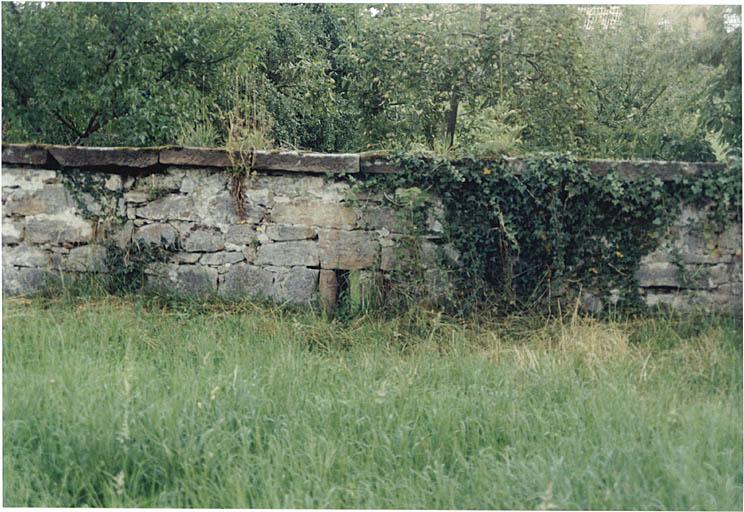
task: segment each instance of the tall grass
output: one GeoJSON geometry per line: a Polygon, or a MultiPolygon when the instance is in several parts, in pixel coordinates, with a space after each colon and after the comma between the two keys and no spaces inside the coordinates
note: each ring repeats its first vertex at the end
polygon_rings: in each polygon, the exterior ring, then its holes
{"type": "Polygon", "coordinates": [[[742,509],[742,410],[741,323],[731,318],[655,318],[616,322],[576,317],[562,320],[512,319],[457,324],[426,312],[385,320],[366,318],[332,323],[311,313],[248,305],[161,308],[147,302],[107,298],[90,302],[8,301],[3,305],[4,506],[440,508],[742,509]]]}

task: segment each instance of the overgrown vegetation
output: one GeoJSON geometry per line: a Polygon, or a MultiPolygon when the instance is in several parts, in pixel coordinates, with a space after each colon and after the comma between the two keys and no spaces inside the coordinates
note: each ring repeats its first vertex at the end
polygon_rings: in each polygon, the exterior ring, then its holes
{"type": "Polygon", "coordinates": [[[533,318],[488,319],[462,325],[424,311],[390,320],[360,318],[348,324],[327,321],[315,315],[247,304],[182,303],[165,308],[140,298],[133,302],[109,297],[95,301],[7,300],[3,302],[3,493],[5,506],[376,508],[524,509],[528,508],[725,510],[742,508],[742,421],[741,324],[725,317],[669,316],[622,322],[569,318],[546,321],[533,318]]]}
{"type": "Polygon", "coordinates": [[[425,148],[450,156],[557,151],[592,157],[710,160],[741,151],[741,46],[740,7],[732,6],[618,6],[615,23],[590,23],[592,14],[578,6],[455,5],[185,4],[21,3],[8,1],[3,6],[3,141],[104,145],[236,145],[246,148],[276,146],[324,151],[425,148]]]}
{"type": "MultiPolygon", "coordinates": [[[[641,306],[635,274],[642,258],[658,247],[684,204],[696,206],[707,212],[705,221],[713,233],[720,233],[733,222],[741,222],[741,160],[733,160],[725,171],[708,171],[695,178],[679,177],[668,183],[650,175],[634,180],[620,178],[613,170],[603,177],[591,171],[586,165],[566,155],[543,156],[529,160],[520,172],[504,161],[468,159],[456,161],[430,156],[398,155],[397,164],[405,171],[399,174],[374,176],[358,183],[361,188],[388,191],[387,197],[415,193],[416,198],[395,206],[411,215],[407,223],[408,229],[423,230],[429,205],[425,198],[430,193],[442,200],[445,211],[443,217],[445,243],[454,247],[460,255],[456,264],[444,256],[442,262],[449,265],[457,290],[450,298],[449,308],[461,313],[483,304],[505,311],[528,311],[573,302],[582,291],[613,298],[618,309],[641,306]]],[[[403,280],[416,281],[416,267],[409,264],[403,280]]],[[[420,296],[425,297],[428,292],[424,287],[420,296]]],[[[404,246],[402,253],[411,252],[404,246]]]]}

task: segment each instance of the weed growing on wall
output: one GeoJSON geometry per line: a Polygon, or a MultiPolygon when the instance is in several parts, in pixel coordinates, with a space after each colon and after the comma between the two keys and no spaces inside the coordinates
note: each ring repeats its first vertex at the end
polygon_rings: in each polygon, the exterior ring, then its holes
{"type": "Polygon", "coordinates": [[[642,258],[657,247],[685,203],[704,207],[718,230],[741,218],[741,164],[733,163],[725,172],[708,172],[697,178],[681,178],[669,183],[650,175],[634,180],[625,180],[612,171],[603,177],[595,174],[585,165],[566,155],[542,155],[529,160],[519,173],[502,161],[467,159],[457,161],[410,155],[397,155],[396,162],[403,173],[370,177],[363,187],[392,190],[401,187],[418,187],[441,198],[444,205],[444,238],[460,252],[460,265],[452,267],[460,293],[450,306],[461,313],[485,301],[512,310],[524,311],[575,300],[580,292],[590,290],[604,296],[615,296],[620,308],[641,306],[636,274],[642,258]]]}

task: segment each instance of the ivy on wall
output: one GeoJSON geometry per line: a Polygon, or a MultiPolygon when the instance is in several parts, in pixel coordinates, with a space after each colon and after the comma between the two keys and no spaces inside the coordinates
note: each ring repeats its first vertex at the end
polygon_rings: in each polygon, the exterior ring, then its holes
{"type": "Polygon", "coordinates": [[[398,154],[396,162],[402,173],[369,177],[363,184],[364,188],[390,190],[414,186],[438,196],[444,203],[444,239],[460,252],[459,264],[450,266],[459,292],[451,301],[454,310],[464,311],[482,302],[499,305],[507,310],[523,311],[551,303],[556,299],[575,297],[580,290],[590,290],[603,296],[614,296],[621,308],[641,305],[636,274],[642,258],[657,248],[685,203],[704,209],[715,229],[721,231],[730,222],[741,221],[741,162],[734,162],[723,172],[708,172],[696,178],[681,178],[666,183],[654,175],[626,181],[613,172],[603,176],[596,175],[585,165],[566,155],[543,155],[530,159],[522,172],[516,173],[503,161],[462,160],[454,162],[445,159],[398,154]]]}

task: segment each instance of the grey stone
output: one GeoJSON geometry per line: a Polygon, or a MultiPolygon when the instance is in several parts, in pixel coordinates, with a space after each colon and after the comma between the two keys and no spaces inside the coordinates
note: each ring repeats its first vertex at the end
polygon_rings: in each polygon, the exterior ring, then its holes
{"type": "Polygon", "coordinates": [[[319,270],[298,266],[287,271],[277,272],[274,278],[274,284],[272,290],[272,298],[279,302],[288,302],[296,304],[307,304],[315,301],[318,282],[319,270]]]}
{"type": "Polygon", "coordinates": [[[376,267],[378,263],[380,248],[379,242],[373,233],[361,231],[344,231],[325,229],[319,231],[320,263],[323,269],[359,269],[376,267]]]}
{"type": "Polygon", "coordinates": [[[15,189],[3,195],[4,204],[2,213],[6,216],[27,216],[43,214],[54,214],[73,209],[75,205],[71,196],[64,186],[60,184],[46,185],[41,188],[27,190],[25,189],[15,189]]]}
{"type": "Polygon", "coordinates": [[[2,172],[2,188],[20,188],[26,190],[35,190],[44,188],[47,183],[57,179],[57,175],[56,171],[50,170],[22,168],[13,168],[3,167],[2,172]]]}
{"type": "Polygon", "coordinates": [[[170,259],[172,262],[179,263],[193,264],[198,262],[202,258],[203,254],[201,253],[196,253],[178,252],[170,256],[170,259]]]}
{"type": "Polygon", "coordinates": [[[194,169],[185,174],[180,184],[180,192],[197,195],[204,197],[214,196],[220,192],[227,190],[229,178],[228,174],[224,172],[214,172],[202,169],[194,169]]]}
{"type": "Polygon", "coordinates": [[[108,271],[107,262],[107,251],[105,247],[98,245],[86,245],[71,249],[69,254],[63,262],[63,270],[82,272],[95,272],[100,273],[108,271]]]}
{"type": "Polygon", "coordinates": [[[243,253],[239,252],[218,252],[216,253],[208,253],[203,255],[199,261],[204,265],[217,266],[234,264],[242,261],[245,259],[243,253]]]}
{"type": "Polygon", "coordinates": [[[4,247],[2,253],[2,261],[4,266],[37,267],[46,267],[50,261],[50,255],[43,250],[34,246],[20,245],[12,247],[4,247]]]}
{"type": "Polygon", "coordinates": [[[228,243],[239,245],[248,245],[254,243],[256,240],[256,228],[250,224],[234,224],[228,226],[225,238],[228,243]]]}
{"type": "Polygon", "coordinates": [[[2,284],[3,294],[11,296],[23,295],[36,293],[46,288],[48,279],[48,271],[43,269],[33,268],[18,268],[10,266],[3,266],[2,284]]]}
{"type": "Polygon", "coordinates": [[[170,225],[162,223],[154,223],[139,227],[133,236],[133,238],[136,242],[150,245],[163,246],[171,246],[175,243],[177,236],[176,230],[170,225]]]}
{"type": "Polygon", "coordinates": [[[23,226],[18,224],[7,218],[4,218],[2,222],[2,241],[3,245],[20,243],[23,239],[23,226]]]}
{"type": "Polygon", "coordinates": [[[126,248],[132,239],[134,231],[134,222],[128,221],[122,225],[115,229],[111,237],[111,238],[116,246],[122,249],[126,248]]]}
{"type": "Polygon", "coordinates": [[[271,220],[276,223],[314,226],[343,229],[353,229],[356,223],[356,214],[353,209],[338,204],[313,201],[308,201],[299,203],[278,204],[273,207],[271,214],[271,220]]]}
{"type": "Polygon", "coordinates": [[[192,220],[194,217],[194,212],[195,208],[193,199],[190,197],[170,195],[151,202],[145,206],[136,209],[136,216],[154,220],[192,220]]]}
{"type": "Polygon", "coordinates": [[[250,297],[252,298],[269,297],[271,294],[273,279],[273,274],[265,269],[244,263],[239,263],[231,266],[219,288],[219,295],[225,298],[237,299],[250,297]]]}
{"type": "Polygon", "coordinates": [[[258,208],[247,210],[246,213],[249,216],[245,219],[241,219],[238,213],[235,200],[228,191],[223,191],[215,195],[205,196],[194,194],[190,196],[193,200],[195,205],[195,220],[204,225],[220,227],[224,227],[230,224],[238,224],[244,221],[252,222],[256,219],[260,219],[263,214],[263,210],[258,208]]]}
{"type": "Polygon", "coordinates": [[[314,228],[307,226],[281,225],[271,225],[266,227],[266,233],[269,238],[275,241],[282,241],[305,240],[314,238],[316,236],[316,232],[314,228]]]}
{"type": "Polygon", "coordinates": [[[225,242],[223,234],[217,230],[211,229],[198,228],[185,233],[182,237],[181,246],[185,251],[192,252],[216,252],[224,249],[225,242]]]}
{"type": "Polygon", "coordinates": [[[260,265],[293,266],[318,266],[319,262],[318,247],[317,242],[311,241],[293,241],[291,242],[279,242],[270,244],[262,245],[257,249],[256,263],[260,265]]]}
{"type": "Polygon", "coordinates": [[[150,194],[146,192],[142,191],[132,190],[124,193],[123,198],[126,203],[143,204],[147,202],[150,198],[150,194]]]}
{"type": "Polygon", "coordinates": [[[383,206],[374,205],[358,208],[359,216],[358,226],[364,229],[373,230],[377,230],[386,229],[391,232],[399,232],[403,224],[397,213],[391,208],[383,206]]]}
{"type": "Polygon", "coordinates": [[[118,192],[118,191],[122,190],[123,186],[123,181],[121,176],[117,174],[112,174],[105,179],[104,185],[107,190],[118,192]]]}
{"type": "Polygon", "coordinates": [[[230,153],[224,149],[184,147],[168,147],[160,150],[159,158],[160,164],[173,165],[203,166],[206,167],[220,167],[222,168],[234,166],[233,161],[235,157],[231,157],[230,153]]]}
{"type": "Polygon", "coordinates": [[[53,215],[43,214],[33,216],[25,218],[25,239],[32,243],[50,243],[54,244],[73,243],[83,243],[89,241],[93,235],[93,230],[91,222],[70,213],[62,213],[53,215]]]}
{"type": "Polygon", "coordinates": [[[679,287],[678,267],[670,263],[649,263],[651,264],[642,265],[636,273],[636,277],[641,287],[679,287]]]}
{"type": "Polygon", "coordinates": [[[163,265],[152,265],[151,267],[153,274],[148,277],[148,286],[154,288],[169,291],[182,295],[203,297],[211,294],[215,292],[217,288],[217,280],[218,274],[215,269],[198,265],[182,265],[167,264],[163,265]]]}

